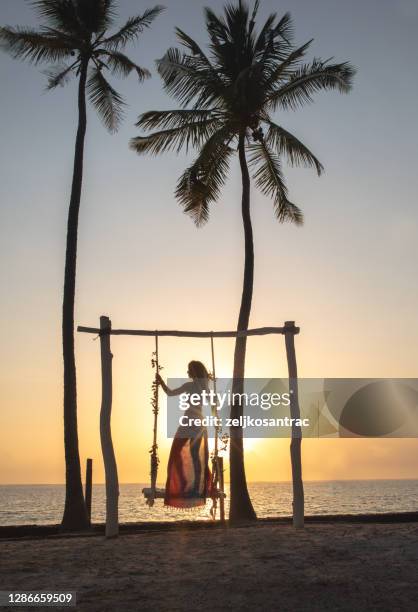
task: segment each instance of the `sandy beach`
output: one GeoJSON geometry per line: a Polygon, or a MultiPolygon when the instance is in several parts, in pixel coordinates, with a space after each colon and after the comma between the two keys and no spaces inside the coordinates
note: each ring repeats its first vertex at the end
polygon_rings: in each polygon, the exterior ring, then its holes
{"type": "Polygon", "coordinates": [[[8,540],[0,541],[1,567],[1,590],[77,590],[78,610],[98,611],[111,610],[230,610],[275,609],[288,610],[415,610],[418,593],[418,524],[308,524],[304,530],[295,530],[290,525],[265,523],[250,527],[215,529],[156,531],[123,536],[113,540],[107,540],[101,536],[8,540]]]}

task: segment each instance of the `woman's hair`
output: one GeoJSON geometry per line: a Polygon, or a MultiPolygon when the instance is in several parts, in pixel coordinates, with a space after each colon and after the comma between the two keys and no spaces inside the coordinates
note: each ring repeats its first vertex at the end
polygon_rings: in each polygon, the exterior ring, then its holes
{"type": "Polygon", "coordinates": [[[211,376],[202,362],[198,361],[190,361],[188,365],[188,370],[191,378],[196,379],[204,379],[211,380],[211,376]]]}

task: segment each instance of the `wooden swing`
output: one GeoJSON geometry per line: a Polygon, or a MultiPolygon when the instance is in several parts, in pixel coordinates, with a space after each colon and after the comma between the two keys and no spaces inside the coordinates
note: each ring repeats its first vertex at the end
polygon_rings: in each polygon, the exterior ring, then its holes
{"type": "MultiPolygon", "coordinates": [[[[206,338],[213,338],[230,338],[266,335],[271,334],[279,334],[284,335],[288,367],[291,417],[296,420],[300,418],[296,356],[294,342],[294,336],[300,332],[293,321],[286,321],[283,327],[265,327],[245,330],[225,331],[193,331],[161,330],[157,331],[138,329],[113,329],[109,317],[100,316],[100,328],[92,327],[78,326],[77,331],[100,337],[101,366],[101,387],[100,434],[105,473],[106,503],[106,537],[117,537],[119,530],[118,509],[119,487],[117,465],[114,451],[111,430],[112,394],[112,355],[110,343],[110,335],[122,335],[150,337],[160,336],[206,338]]],[[[293,487],[293,525],[298,528],[304,527],[304,497],[301,461],[301,452],[302,432],[300,426],[293,426],[290,447],[290,451],[293,487]]],[[[223,473],[221,457],[214,455],[216,466],[214,471],[219,483],[219,489],[223,489],[223,473]]],[[[157,444],[156,435],[156,420],[155,422],[153,444],[157,444]]],[[[158,490],[155,486],[155,499],[159,497],[158,490]]],[[[223,497],[219,497],[221,506],[223,497]]],[[[154,413],[154,420],[159,416],[154,413]]]]}
{"type": "MultiPolygon", "coordinates": [[[[162,368],[159,364],[158,332],[155,332],[155,350],[153,354],[152,365],[155,369],[156,375],[153,384],[152,409],[154,417],[153,428],[153,439],[150,451],[150,486],[142,489],[143,494],[149,507],[153,506],[156,499],[165,499],[165,489],[156,487],[158,472],[158,468],[160,461],[158,455],[158,442],[157,438],[159,407],[159,385],[156,380],[157,376],[162,368]]],[[[219,443],[219,439],[221,430],[218,424],[215,428],[214,450],[212,454],[212,490],[215,493],[211,496],[212,500],[211,516],[215,521],[218,501],[219,499],[220,521],[225,522],[225,511],[224,502],[226,495],[224,491],[224,481],[223,458],[220,454],[219,443]]],[[[214,343],[213,334],[210,337],[211,345],[212,374],[215,396],[216,398],[216,377],[214,343]]],[[[226,449],[225,442],[222,450],[226,449]]]]}

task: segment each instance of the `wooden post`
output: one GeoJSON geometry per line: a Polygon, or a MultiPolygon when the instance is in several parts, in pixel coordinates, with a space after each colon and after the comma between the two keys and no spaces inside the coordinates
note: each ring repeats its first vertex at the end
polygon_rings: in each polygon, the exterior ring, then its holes
{"type": "MultiPolygon", "coordinates": [[[[301,451],[302,433],[301,427],[292,426],[292,436],[290,448],[293,488],[293,526],[299,528],[304,528],[304,494],[302,476],[301,451]]],[[[300,410],[298,396],[297,366],[294,341],[295,325],[294,321],[285,321],[285,339],[288,367],[291,419],[300,419],[300,410]]]]}
{"type": "Polygon", "coordinates": [[[92,464],[93,460],[89,457],[86,462],[86,468],[85,491],[85,500],[88,516],[90,522],[91,524],[91,518],[92,496],[92,464]]]}
{"type": "Polygon", "coordinates": [[[118,502],[119,492],[117,468],[113,446],[111,432],[112,385],[112,354],[110,348],[110,334],[105,332],[110,332],[111,328],[111,322],[109,318],[105,316],[100,316],[100,323],[101,370],[102,374],[102,397],[100,417],[100,429],[101,443],[105,472],[106,494],[106,529],[105,533],[108,538],[117,536],[119,528],[118,521],[118,502]]]}
{"type": "Polygon", "coordinates": [[[219,489],[221,492],[221,496],[219,499],[220,516],[220,520],[223,524],[225,521],[225,511],[224,488],[224,476],[223,461],[223,457],[218,456],[217,459],[218,479],[219,485],[219,489]]]}

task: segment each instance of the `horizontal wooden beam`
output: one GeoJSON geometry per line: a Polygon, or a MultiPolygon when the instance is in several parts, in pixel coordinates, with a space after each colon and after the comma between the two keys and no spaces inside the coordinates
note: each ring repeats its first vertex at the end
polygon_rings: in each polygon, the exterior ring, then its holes
{"type": "MultiPolygon", "coordinates": [[[[300,330],[294,324],[294,322],[286,322],[285,327],[265,327],[250,329],[243,331],[189,331],[167,330],[144,330],[122,329],[112,329],[103,333],[114,335],[153,336],[157,335],[160,337],[164,336],[179,337],[209,338],[211,337],[226,338],[250,336],[258,336],[272,334],[282,334],[289,333],[298,334],[300,330]]],[[[77,332],[88,333],[100,336],[103,332],[98,328],[78,326],[77,332]]]]}

